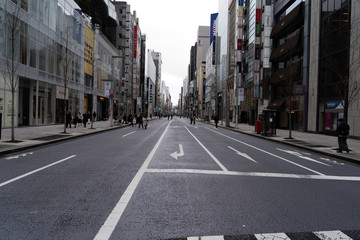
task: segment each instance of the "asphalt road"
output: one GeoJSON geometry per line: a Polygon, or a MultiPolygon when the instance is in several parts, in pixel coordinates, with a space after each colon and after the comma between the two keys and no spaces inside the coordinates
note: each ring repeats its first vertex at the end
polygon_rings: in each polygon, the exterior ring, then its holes
{"type": "Polygon", "coordinates": [[[163,118],[150,122],[148,129],[128,127],[56,144],[0,159],[0,239],[164,239],[222,235],[235,236],[260,233],[290,233],[339,230],[360,230],[360,167],[355,165],[284,145],[200,123],[191,126],[188,119],[174,118],[171,122],[163,118]]]}

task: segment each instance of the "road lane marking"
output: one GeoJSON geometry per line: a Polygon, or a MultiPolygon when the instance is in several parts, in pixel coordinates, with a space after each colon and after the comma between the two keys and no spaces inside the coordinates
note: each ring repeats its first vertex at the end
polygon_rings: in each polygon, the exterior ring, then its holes
{"type": "Polygon", "coordinates": [[[256,163],[258,163],[258,162],[245,153],[243,153],[235,149],[230,146],[228,146],[228,148],[236,152],[236,154],[237,154],[252,161],[256,163]]]}
{"type": "Polygon", "coordinates": [[[352,238],[351,238],[342,232],[340,231],[321,231],[317,232],[314,232],[315,235],[322,240],[340,240],[338,239],[345,240],[352,240],[352,238]]]}
{"type": "Polygon", "coordinates": [[[131,132],[122,136],[123,137],[129,136],[130,135],[136,132],[137,131],[132,131],[134,132],[131,132]]]}
{"type": "Polygon", "coordinates": [[[293,155],[306,160],[314,162],[320,164],[330,167],[332,166],[327,164],[316,160],[309,157],[304,156],[300,153],[295,151],[280,149],[281,148],[276,148],[277,150],[293,155]]]}
{"type": "Polygon", "coordinates": [[[272,153],[266,151],[239,140],[228,136],[224,134],[218,132],[206,127],[206,129],[207,129],[216,133],[232,140],[240,143],[257,150],[265,153],[269,155],[280,159],[294,165],[304,169],[320,175],[325,175],[319,172],[304,166],[296,163],[284,158],[272,153]]]}
{"type": "Polygon", "coordinates": [[[179,144],[179,151],[181,152],[177,153],[179,152],[175,152],[169,155],[171,156],[177,160],[178,157],[183,156],[184,156],[184,153],[182,144],[179,144]]]}
{"type": "Polygon", "coordinates": [[[342,176],[320,175],[303,175],[295,174],[277,173],[255,172],[244,172],[230,171],[210,170],[188,169],[147,169],[146,172],[149,173],[161,173],[184,174],[193,174],[216,175],[233,176],[256,177],[261,177],[280,178],[299,179],[322,180],[348,181],[360,182],[360,177],[354,176],[342,176]]]}
{"type": "Polygon", "coordinates": [[[338,162],[334,160],[330,160],[329,158],[322,158],[324,157],[320,158],[320,159],[334,164],[339,165],[346,165],[344,163],[338,162]]]}
{"type": "Polygon", "coordinates": [[[228,171],[228,170],[225,166],[224,167],[221,163],[206,147],[192,134],[194,133],[190,133],[192,132],[185,126],[185,127],[187,130],[200,145],[211,157],[219,166],[223,171],[228,171]]]}
{"type": "Polygon", "coordinates": [[[68,160],[75,157],[77,155],[73,155],[58,161],[45,166],[32,171],[9,180],[2,183],[0,183],[0,187],[2,187],[6,185],[21,179],[26,177],[43,170],[58,164],[68,160]]]}
{"type": "Polygon", "coordinates": [[[163,133],[150,153],[139,170],[134,177],[110,214],[102,226],[97,234],[94,238],[96,240],[106,240],[110,238],[123,213],[129,202],[139,183],[147,168],[160,145],[171,123],[171,120],[167,126],[163,133]]]}
{"type": "Polygon", "coordinates": [[[27,155],[31,155],[34,153],[32,152],[28,152],[30,153],[25,153],[9,157],[5,158],[7,160],[16,159],[20,157],[26,157],[27,155]]]}

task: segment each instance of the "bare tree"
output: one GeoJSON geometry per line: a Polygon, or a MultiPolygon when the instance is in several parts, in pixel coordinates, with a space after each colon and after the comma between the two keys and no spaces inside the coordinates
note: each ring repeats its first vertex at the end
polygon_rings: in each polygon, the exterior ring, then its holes
{"type": "Polygon", "coordinates": [[[326,66],[327,71],[328,71],[336,77],[335,87],[339,97],[342,102],[344,109],[344,121],[347,122],[348,118],[348,113],[349,109],[354,102],[357,101],[359,95],[360,87],[357,79],[360,75],[360,54],[358,46],[360,46],[360,35],[356,35],[351,40],[350,38],[349,43],[343,51],[340,56],[335,57],[331,58],[328,62],[328,66],[326,66]],[[344,61],[346,62],[344,65],[344,61]]]}
{"type": "Polygon", "coordinates": [[[7,32],[5,35],[9,40],[10,48],[10,52],[6,51],[5,55],[6,63],[6,70],[2,72],[3,76],[8,87],[11,93],[11,141],[15,141],[15,129],[14,131],[15,125],[15,97],[16,91],[18,87],[19,78],[17,74],[18,66],[19,64],[17,60],[16,51],[15,46],[16,48],[16,42],[19,38],[19,24],[20,26],[19,13],[20,9],[14,5],[10,5],[6,2],[3,3],[3,7],[5,15],[5,21],[7,32]]]}
{"type": "Polygon", "coordinates": [[[63,77],[64,97],[65,104],[64,105],[64,133],[66,133],[66,118],[67,106],[66,102],[67,98],[67,94],[69,79],[70,64],[72,61],[72,53],[69,48],[70,47],[69,30],[67,30],[65,34],[65,40],[64,38],[65,43],[64,46],[61,46],[62,50],[61,52],[62,54],[61,64],[63,77]]]}

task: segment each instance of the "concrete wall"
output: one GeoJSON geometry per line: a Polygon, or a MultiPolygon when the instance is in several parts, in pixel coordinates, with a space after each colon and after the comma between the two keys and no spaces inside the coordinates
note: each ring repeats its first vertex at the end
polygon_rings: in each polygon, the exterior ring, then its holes
{"type": "Polygon", "coordinates": [[[309,89],[308,112],[308,132],[314,132],[318,130],[317,127],[318,117],[317,119],[318,105],[318,86],[319,64],[319,56],[320,34],[320,25],[321,1],[311,1],[311,14],[310,37],[310,51],[309,82],[309,89]]]}
{"type": "Polygon", "coordinates": [[[351,5],[352,10],[351,11],[351,25],[350,48],[350,70],[349,89],[349,93],[357,93],[356,98],[350,106],[348,113],[348,123],[350,126],[350,135],[360,137],[360,92],[354,89],[360,89],[360,50],[359,52],[360,46],[360,0],[352,0],[351,5]]]}

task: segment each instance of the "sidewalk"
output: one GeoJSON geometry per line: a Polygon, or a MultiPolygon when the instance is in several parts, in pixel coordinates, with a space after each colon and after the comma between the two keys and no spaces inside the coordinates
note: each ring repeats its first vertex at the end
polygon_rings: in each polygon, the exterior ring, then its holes
{"type": "MultiPolygon", "coordinates": [[[[93,123],[93,130],[89,125],[85,128],[82,126],[67,128],[67,134],[63,133],[64,129],[64,124],[56,125],[15,128],[15,139],[23,142],[18,143],[7,143],[11,138],[11,128],[1,129],[0,156],[29,149],[36,147],[41,146],[82,136],[115,129],[127,126],[127,124],[122,124],[110,126],[110,121],[98,121],[93,123]]],[[[299,147],[306,150],[323,154],[333,157],[357,163],[360,163],[360,140],[354,139],[348,139],[347,141],[350,151],[349,153],[337,153],[338,144],[336,136],[332,136],[321,134],[316,134],[296,131],[292,131],[292,139],[287,139],[289,135],[289,130],[276,129],[276,136],[267,137],[255,132],[255,126],[244,124],[240,124],[236,127],[234,123],[230,123],[230,127],[228,129],[244,133],[250,135],[299,147]]],[[[221,121],[218,126],[225,128],[225,123],[221,124],[221,121]]],[[[210,124],[214,125],[213,120],[210,124]]]]}
{"type": "Polygon", "coordinates": [[[85,129],[83,125],[78,125],[75,129],[73,125],[72,127],[66,129],[66,133],[64,133],[64,124],[41,126],[21,127],[15,128],[15,140],[22,142],[17,143],[8,143],[7,141],[11,140],[11,128],[1,129],[0,156],[29,149],[40,146],[42,146],[70,139],[71,138],[75,138],[86,135],[94,134],[99,132],[111,130],[123,127],[128,125],[126,124],[117,124],[110,127],[110,121],[97,121],[93,123],[93,128],[91,128],[91,125],[87,125],[85,129]]]}
{"type": "MultiPolygon", "coordinates": [[[[230,127],[225,127],[225,122],[223,123],[219,122],[218,126],[240,132],[250,135],[273,141],[281,142],[281,143],[294,146],[310,151],[326,155],[332,157],[349,161],[356,163],[360,163],[360,140],[348,138],[347,141],[349,148],[350,152],[337,153],[338,145],[338,140],[337,136],[331,136],[322,134],[318,134],[303,132],[295,131],[293,130],[291,135],[293,139],[288,139],[289,135],[289,130],[280,129],[276,129],[276,136],[264,136],[255,132],[255,126],[246,124],[238,124],[237,128],[234,123],[230,123],[230,127]]],[[[210,124],[214,125],[213,120],[210,124]]]]}

